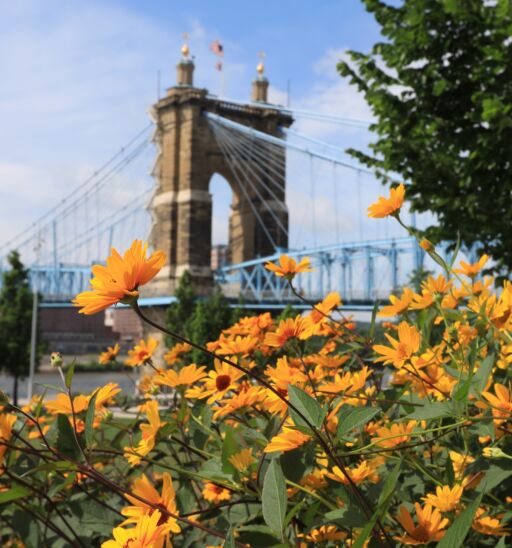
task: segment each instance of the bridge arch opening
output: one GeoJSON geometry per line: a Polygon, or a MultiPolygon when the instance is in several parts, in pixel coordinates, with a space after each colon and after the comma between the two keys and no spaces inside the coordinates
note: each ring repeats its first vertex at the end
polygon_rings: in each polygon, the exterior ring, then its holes
{"type": "Polygon", "coordinates": [[[213,271],[230,263],[230,221],[234,196],[233,188],[226,178],[218,173],[214,173],[211,178],[209,184],[209,190],[212,200],[211,229],[211,267],[213,271]]]}

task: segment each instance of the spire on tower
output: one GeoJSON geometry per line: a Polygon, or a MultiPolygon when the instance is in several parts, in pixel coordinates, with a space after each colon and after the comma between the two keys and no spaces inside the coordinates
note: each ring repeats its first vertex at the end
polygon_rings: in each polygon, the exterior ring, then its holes
{"type": "Polygon", "coordinates": [[[261,51],[257,54],[260,59],[256,69],[258,74],[256,78],[252,81],[252,92],[251,101],[259,102],[268,103],[268,89],[269,83],[267,78],[265,77],[264,72],[265,69],[263,61],[265,57],[265,53],[261,51]]]}
{"type": "Polygon", "coordinates": [[[181,60],[177,63],[177,85],[185,87],[193,87],[193,79],[194,65],[193,60],[189,58],[190,53],[189,42],[189,33],[183,33],[184,42],[181,48],[181,52],[182,56],[181,60]]]}

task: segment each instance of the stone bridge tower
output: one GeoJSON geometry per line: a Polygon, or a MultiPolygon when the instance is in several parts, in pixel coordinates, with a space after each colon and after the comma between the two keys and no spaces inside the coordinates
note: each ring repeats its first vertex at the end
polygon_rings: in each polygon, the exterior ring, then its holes
{"type": "MultiPolygon", "coordinates": [[[[157,183],[150,207],[153,219],[150,241],[153,248],[165,251],[169,258],[168,264],[148,288],[151,295],[168,295],[173,293],[179,278],[186,269],[190,272],[199,293],[206,294],[211,291],[213,279],[211,265],[212,203],[209,187],[213,174],[220,174],[229,182],[232,192],[232,198],[229,228],[228,259],[232,264],[274,253],[274,249],[254,212],[255,208],[277,246],[287,248],[288,244],[287,235],[269,212],[267,206],[271,207],[283,226],[288,227],[288,212],[285,203],[285,167],[279,173],[280,187],[273,186],[274,197],[270,196],[252,173],[250,162],[239,159],[240,165],[257,186],[260,197],[253,189],[253,185],[245,185],[242,189],[218,145],[205,112],[213,113],[274,136],[282,136],[281,128],[290,126],[294,119],[276,109],[263,107],[267,101],[268,80],[263,76],[263,64],[258,65],[258,77],[253,81],[252,100],[260,104],[240,105],[210,96],[207,91],[193,86],[194,65],[186,44],[182,49],[183,56],[177,66],[177,85],[169,89],[166,96],[153,105],[152,113],[156,126],[155,137],[159,152],[153,173],[157,183]]],[[[280,165],[285,166],[285,151],[272,146],[272,153],[280,156],[280,165]]],[[[258,177],[262,178],[261,169],[269,169],[260,162],[258,177]]],[[[276,182],[275,166],[271,177],[276,182]]]]}

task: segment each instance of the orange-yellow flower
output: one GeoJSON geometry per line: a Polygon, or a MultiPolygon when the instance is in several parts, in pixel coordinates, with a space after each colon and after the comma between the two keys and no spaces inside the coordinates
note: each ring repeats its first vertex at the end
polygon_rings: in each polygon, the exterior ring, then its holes
{"type": "Polygon", "coordinates": [[[477,509],[472,525],[473,529],[485,535],[503,536],[507,535],[511,532],[506,529],[501,521],[500,522],[502,516],[491,517],[493,516],[485,516],[486,510],[481,507],[477,509]]]}
{"type": "Polygon", "coordinates": [[[205,370],[205,366],[198,367],[196,364],[191,364],[182,368],[177,372],[173,370],[160,371],[155,377],[154,382],[157,385],[164,385],[172,387],[185,386],[189,386],[206,376],[205,370]]]}
{"type": "Polygon", "coordinates": [[[487,391],[482,393],[482,396],[489,402],[492,407],[492,413],[496,424],[501,424],[512,417],[512,399],[510,390],[505,386],[499,383],[495,383],[494,386],[495,395],[487,391]]]}
{"type": "Polygon", "coordinates": [[[88,406],[90,398],[80,394],[73,398],[73,405],[71,405],[71,401],[68,395],[63,393],[59,393],[54,400],[46,401],[44,405],[49,413],[54,414],[66,414],[79,413],[86,410],[88,406]]]}
{"type": "Polygon", "coordinates": [[[304,335],[306,327],[305,319],[298,314],[295,318],[289,318],[281,321],[276,331],[274,332],[267,333],[264,340],[264,344],[273,347],[281,347],[289,340],[295,338],[304,338],[304,335]]]}
{"type": "Polygon", "coordinates": [[[149,337],[147,341],[141,339],[138,344],[132,349],[128,351],[129,358],[125,362],[125,364],[133,367],[146,364],[150,361],[159,343],[156,339],[149,337]]]}
{"type": "Polygon", "coordinates": [[[377,473],[378,462],[373,463],[370,461],[363,460],[353,468],[345,468],[346,473],[345,475],[337,465],[332,468],[332,473],[328,474],[330,478],[343,484],[348,485],[349,483],[348,475],[353,482],[358,485],[362,483],[367,479],[368,479],[374,483],[378,481],[379,477],[377,473]]]}
{"type": "Polygon", "coordinates": [[[190,344],[186,343],[178,343],[173,346],[163,357],[167,364],[171,366],[180,358],[181,358],[182,354],[189,352],[192,348],[190,344]]]}
{"type": "Polygon", "coordinates": [[[221,355],[234,355],[239,354],[243,356],[246,356],[254,351],[258,343],[258,339],[251,336],[241,337],[243,336],[237,336],[231,339],[223,339],[219,341],[219,345],[217,353],[221,355]]]}
{"type": "MultiPolygon", "coordinates": [[[[12,430],[13,426],[17,419],[16,415],[7,413],[0,412],[0,440],[7,442],[9,441],[12,435],[12,430]]],[[[0,464],[2,463],[7,447],[4,445],[0,444],[0,464]]]]}
{"type": "Polygon", "coordinates": [[[468,263],[464,261],[460,260],[460,268],[454,270],[455,273],[459,273],[467,276],[473,278],[480,272],[487,262],[490,256],[483,254],[476,263],[468,263]]]}
{"type": "Polygon", "coordinates": [[[434,541],[439,541],[445,534],[444,530],[449,522],[447,518],[442,518],[441,514],[438,510],[427,504],[422,508],[419,503],[415,503],[418,525],[415,525],[409,512],[404,506],[401,506],[397,518],[397,520],[405,530],[407,534],[403,536],[394,538],[407,545],[416,545],[427,544],[434,541]]]}
{"type": "Polygon", "coordinates": [[[99,363],[102,364],[106,364],[115,361],[116,358],[119,353],[120,349],[120,344],[116,344],[112,347],[108,347],[106,351],[102,352],[99,357],[99,363]]]}
{"type": "Polygon", "coordinates": [[[210,502],[216,503],[229,500],[231,497],[231,492],[227,489],[221,486],[211,482],[207,482],[202,492],[204,499],[210,502]]]}
{"type": "Polygon", "coordinates": [[[380,196],[377,202],[369,206],[368,211],[368,217],[375,218],[383,218],[397,214],[400,210],[403,204],[405,196],[405,187],[403,183],[394,188],[391,188],[389,198],[381,197],[380,196]]]}
{"type": "Polygon", "coordinates": [[[382,356],[374,360],[377,362],[382,362],[385,364],[392,364],[399,369],[419,350],[420,344],[420,334],[418,330],[414,325],[409,325],[406,321],[399,323],[398,330],[398,341],[386,333],[384,334],[392,346],[391,348],[383,345],[374,345],[373,350],[382,356]]]}
{"type": "Polygon", "coordinates": [[[314,529],[312,529],[307,535],[303,536],[306,541],[311,542],[316,545],[318,543],[323,543],[327,541],[333,541],[346,539],[347,535],[345,532],[341,531],[334,525],[323,525],[319,527],[314,529]]]}
{"type": "Polygon", "coordinates": [[[81,308],[78,312],[86,314],[94,314],[120,302],[130,302],[138,297],[138,288],[153,279],[163,266],[166,260],[165,254],[161,251],[157,251],[147,258],[148,244],[136,239],[122,257],[114,247],[107,261],[106,266],[100,265],[95,265],[91,268],[94,275],[90,283],[93,290],[79,293],[72,303],[81,308]]]}
{"type": "Polygon", "coordinates": [[[376,430],[376,435],[373,440],[379,447],[391,448],[408,441],[412,432],[417,425],[417,421],[412,420],[407,423],[392,424],[390,428],[382,427],[376,430]]]}
{"type": "Polygon", "coordinates": [[[398,315],[407,310],[412,301],[414,296],[414,292],[409,288],[405,288],[402,293],[400,298],[392,294],[389,298],[391,304],[384,307],[378,312],[378,316],[383,317],[389,317],[398,315]]]}
{"type": "Polygon", "coordinates": [[[311,437],[289,426],[284,426],[282,430],[278,435],[274,436],[264,449],[265,453],[280,451],[284,452],[292,450],[300,446],[309,441],[311,437]]]}
{"type": "Polygon", "coordinates": [[[441,512],[448,512],[455,509],[459,503],[463,490],[463,486],[457,485],[451,488],[447,485],[442,486],[436,486],[436,494],[427,494],[427,496],[423,498],[424,502],[427,503],[436,508],[441,512]]]}
{"type": "Polygon", "coordinates": [[[252,456],[252,452],[251,448],[246,448],[228,458],[228,461],[240,472],[247,470],[255,461],[254,457],[252,456]]]}
{"type": "MultiPolygon", "coordinates": [[[[169,473],[163,473],[162,478],[163,482],[161,495],[158,492],[144,473],[140,478],[137,478],[133,483],[131,493],[142,498],[152,504],[166,510],[170,513],[176,515],[178,514],[175,499],[175,492],[172,483],[172,479],[169,473]]],[[[126,499],[133,504],[122,509],[121,513],[128,518],[122,524],[136,523],[143,515],[150,515],[155,511],[152,507],[142,501],[138,498],[127,495],[126,499]]],[[[163,513],[159,525],[165,524],[170,532],[178,534],[181,530],[176,519],[163,513]]]]}
{"type": "Polygon", "coordinates": [[[461,454],[450,449],[449,455],[456,478],[460,479],[464,473],[466,467],[474,462],[474,458],[467,454],[461,454]]]}
{"type": "Polygon", "coordinates": [[[209,371],[207,377],[201,380],[203,386],[187,390],[185,396],[188,398],[208,398],[207,403],[211,404],[223,398],[229,391],[238,389],[240,379],[244,374],[243,372],[226,363],[219,360],[215,360],[214,365],[214,370],[209,371]]]}
{"type": "Polygon", "coordinates": [[[158,407],[158,402],[154,400],[150,400],[145,405],[145,411],[148,419],[148,423],[143,423],[140,427],[142,434],[142,438],[136,447],[124,447],[124,456],[133,467],[141,462],[141,458],[147,455],[154,448],[156,441],[156,437],[160,428],[165,425],[160,418],[158,407]]]}
{"type": "Polygon", "coordinates": [[[156,548],[161,545],[160,540],[163,544],[163,539],[167,532],[167,526],[164,524],[159,524],[162,517],[161,511],[156,510],[150,515],[143,515],[137,522],[135,527],[128,529],[121,527],[114,528],[112,532],[114,538],[102,543],[102,548],[156,548]]]}
{"type": "Polygon", "coordinates": [[[312,270],[309,257],[304,257],[298,264],[294,258],[282,254],[279,259],[279,265],[269,262],[265,264],[265,268],[275,273],[279,277],[283,277],[291,281],[297,273],[306,272],[311,272],[312,270]]]}

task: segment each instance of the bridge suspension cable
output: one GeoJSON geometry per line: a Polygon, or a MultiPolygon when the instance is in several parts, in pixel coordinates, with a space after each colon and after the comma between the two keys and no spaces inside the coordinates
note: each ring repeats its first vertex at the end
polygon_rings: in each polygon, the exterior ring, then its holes
{"type": "Polygon", "coordinates": [[[96,193],[99,189],[103,187],[137,158],[148,148],[150,141],[148,134],[152,124],[148,124],[143,130],[139,132],[106,162],[56,205],[40,217],[24,230],[0,246],[0,257],[6,254],[9,250],[14,248],[18,249],[28,244],[55,220],[67,218],[82,205],[86,204],[87,200],[96,193]]]}
{"type": "MultiPolygon", "coordinates": [[[[350,126],[363,129],[367,129],[372,123],[371,121],[350,118],[304,109],[297,109],[269,103],[253,102],[249,106],[269,110],[276,110],[282,113],[291,115],[296,118],[306,118],[329,122],[346,126],[350,126]]],[[[237,104],[243,106],[247,106],[246,102],[229,99],[226,99],[226,102],[237,104]]],[[[218,97],[210,95],[209,98],[218,100],[218,97]]]]}

